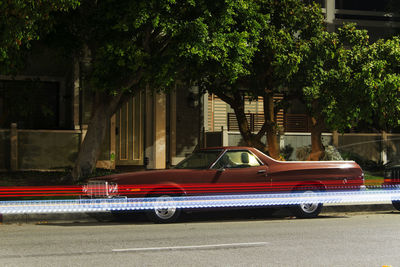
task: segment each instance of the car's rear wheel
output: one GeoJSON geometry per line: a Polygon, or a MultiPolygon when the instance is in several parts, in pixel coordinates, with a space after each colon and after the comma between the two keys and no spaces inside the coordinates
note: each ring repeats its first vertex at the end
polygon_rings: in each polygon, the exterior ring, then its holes
{"type": "MultiPolygon", "coordinates": [[[[181,209],[176,207],[161,208],[156,205],[154,206],[157,206],[153,209],[147,211],[146,213],[148,218],[152,221],[156,223],[171,223],[177,221],[181,213],[181,209]]],[[[161,195],[151,197],[156,197],[156,202],[162,202],[173,201],[173,196],[165,194],[161,195]]]]}
{"type": "MultiPolygon", "coordinates": [[[[303,203],[291,206],[290,208],[292,213],[298,218],[313,218],[317,217],[320,213],[323,207],[323,203],[319,203],[315,202],[317,203],[303,203]]],[[[302,192],[301,190],[301,192],[305,194],[312,194],[321,191],[317,188],[310,188],[302,192]]],[[[294,193],[299,193],[299,190],[295,190],[294,193]]]]}
{"type": "Polygon", "coordinates": [[[392,204],[394,208],[400,211],[400,200],[392,200],[392,204]]]}

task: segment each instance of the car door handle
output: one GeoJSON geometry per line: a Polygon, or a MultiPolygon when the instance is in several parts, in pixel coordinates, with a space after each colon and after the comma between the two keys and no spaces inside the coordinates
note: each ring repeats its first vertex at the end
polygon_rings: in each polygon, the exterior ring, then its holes
{"type": "Polygon", "coordinates": [[[258,173],[261,174],[262,173],[266,173],[266,170],[258,170],[257,174],[258,173]]]}

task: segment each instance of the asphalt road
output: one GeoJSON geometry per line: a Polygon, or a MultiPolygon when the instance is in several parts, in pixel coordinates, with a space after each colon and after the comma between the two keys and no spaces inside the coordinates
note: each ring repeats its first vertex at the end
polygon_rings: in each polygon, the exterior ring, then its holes
{"type": "Polygon", "coordinates": [[[129,222],[115,222],[84,223],[20,224],[0,225],[0,262],[2,266],[220,266],[381,266],[385,265],[400,266],[400,254],[397,250],[400,246],[400,212],[353,213],[349,214],[342,213],[328,214],[315,219],[296,219],[283,215],[268,217],[254,211],[250,213],[235,212],[231,213],[218,212],[188,216],[180,223],[164,225],[151,224],[141,217],[129,222]]]}

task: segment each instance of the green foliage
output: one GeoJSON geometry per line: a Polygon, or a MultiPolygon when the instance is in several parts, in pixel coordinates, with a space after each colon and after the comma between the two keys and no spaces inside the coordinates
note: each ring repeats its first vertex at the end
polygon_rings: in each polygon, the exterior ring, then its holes
{"type": "Polygon", "coordinates": [[[209,85],[216,84],[230,86],[236,82],[240,77],[250,74],[249,67],[253,60],[262,36],[262,32],[267,26],[269,15],[259,12],[260,7],[258,2],[263,1],[220,1],[213,6],[208,3],[207,10],[203,10],[206,17],[189,22],[185,26],[186,28],[185,35],[193,40],[179,45],[182,51],[181,55],[184,60],[183,64],[189,67],[186,71],[186,75],[187,80],[197,79],[204,89],[208,89],[209,85]]]}
{"type": "MultiPolygon", "coordinates": [[[[183,65],[188,66],[186,70],[186,80],[197,84],[203,90],[217,95],[234,109],[239,121],[240,131],[248,145],[255,145],[261,149],[266,148],[260,140],[266,131],[273,134],[277,134],[276,123],[268,122],[268,118],[273,118],[277,108],[264,108],[265,122],[258,134],[254,134],[246,130],[246,122],[243,121],[244,116],[244,94],[252,100],[262,96],[267,104],[266,99],[277,93],[288,95],[292,93],[287,89],[292,76],[298,73],[303,56],[302,52],[299,48],[313,36],[324,30],[324,18],[320,7],[314,3],[310,5],[298,0],[254,0],[242,5],[237,1],[227,1],[231,6],[235,5],[235,16],[231,16],[225,23],[218,20],[216,24],[212,23],[208,19],[201,22],[201,33],[195,34],[203,38],[195,49],[191,46],[183,56],[188,61],[183,65]]],[[[269,138],[268,142],[272,144],[276,143],[275,138],[269,138]]],[[[271,154],[280,154],[277,150],[271,154]]],[[[279,105],[284,106],[283,100],[279,105]]]]}
{"type": "Polygon", "coordinates": [[[229,94],[244,89],[248,95],[255,97],[264,95],[266,88],[275,92],[281,91],[289,77],[297,72],[302,56],[301,51],[296,49],[303,42],[323,29],[323,17],[320,7],[316,5],[308,5],[296,0],[277,1],[273,0],[256,0],[243,3],[235,1],[225,1],[225,3],[230,2],[231,7],[235,6],[234,12],[227,12],[235,15],[214,24],[207,20],[195,25],[201,29],[195,34],[203,39],[195,47],[190,46],[184,55],[191,63],[189,79],[197,76],[201,87],[205,90],[212,92],[229,94]]]}
{"type": "Polygon", "coordinates": [[[386,130],[397,125],[400,121],[400,103],[399,96],[400,80],[399,71],[400,41],[397,37],[387,40],[380,40],[372,44],[368,42],[369,38],[366,31],[356,29],[355,25],[347,24],[338,29],[337,33],[322,32],[317,36],[311,38],[311,42],[305,44],[301,47],[304,56],[297,74],[292,80],[292,86],[301,88],[304,101],[308,107],[310,115],[322,121],[328,129],[342,132],[364,121],[380,129],[386,130]]]}
{"type": "Polygon", "coordinates": [[[66,12],[71,9],[76,8],[79,4],[79,0],[57,0],[53,1],[47,0],[16,0],[14,1],[0,1],[0,31],[1,35],[0,42],[0,70],[1,74],[15,73],[23,62],[23,53],[25,49],[30,47],[31,41],[38,39],[49,31],[53,25],[55,12],[66,12]]]}
{"type": "Polygon", "coordinates": [[[103,91],[115,95],[122,91],[129,93],[134,91],[139,87],[144,88],[148,86],[153,89],[160,90],[171,87],[176,80],[186,76],[188,81],[198,79],[198,72],[190,71],[191,67],[195,65],[201,65],[205,62],[212,62],[218,64],[222,69],[228,80],[234,80],[239,76],[249,72],[245,65],[250,63],[254,54],[259,37],[259,31],[264,27],[259,13],[256,12],[256,1],[181,1],[161,0],[111,1],[83,2],[76,10],[58,18],[57,26],[51,39],[59,45],[68,45],[67,52],[76,54],[83,53],[87,63],[85,76],[86,86],[96,91],[103,91]],[[131,86],[135,82],[135,89],[131,86]]]}
{"type": "Polygon", "coordinates": [[[97,1],[59,0],[54,1],[36,0],[19,1],[0,1],[1,28],[0,51],[0,70],[2,74],[16,71],[23,61],[24,51],[32,41],[45,36],[49,44],[63,49],[69,55],[81,58],[83,73],[83,84],[94,92],[105,92],[107,96],[135,93],[139,89],[148,87],[158,90],[169,89],[178,79],[199,85],[201,89],[231,97],[240,91],[254,98],[280,92],[288,99],[292,97],[301,97],[308,107],[310,114],[325,122],[328,128],[342,131],[356,124],[362,119],[368,122],[376,121],[382,129],[397,125],[400,121],[399,73],[400,53],[400,39],[396,38],[369,44],[367,32],[359,30],[353,25],[343,25],[336,34],[325,31],[323,15],[320,6],[296,0],[218,0],[214,1],[200,0],[147,0],[125,1],[111,0],[97,1]]]}
{"type": "Polygon", "coordinates": [[[363,94],[363,98],[369,100],[369,108],[365,108],[361,110],[360,115],[365,120],[370,123],[375,123],[379,129],[387,130],[399,124],[400,120],[400,76],[399,72],[400,68],[400,40],[397,36],[392,39],[384,40],[379,40],[365,49],[361,51],[360,59],[356,61],[357,67],[354,76],[354,84],[353,88],[358,88],[363,94]]]}
{"type": "Polygon", "coordinates": [[[354,71],[353,67],[355,64],[354,59],[361,57],[358,55],[368,44],[368,37],[365,31],[356,30],[354,25],[345,25],[335,33],[323,31],[310,39],[310,42],[304,43],[300,48],[303,54],[303,58],[298,72],[291,81],[291,87],[298,88],[301,95],[308,108],[310,115],[324,122],[328,129],[341,131],[353,125],[359,117],[359,104],[355,101],[360,98],[362,92],[353,88],[354,71]]]}

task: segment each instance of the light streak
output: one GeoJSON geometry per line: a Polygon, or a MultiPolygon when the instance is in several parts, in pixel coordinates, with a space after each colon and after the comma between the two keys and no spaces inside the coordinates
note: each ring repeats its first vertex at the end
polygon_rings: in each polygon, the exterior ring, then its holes
{"type": "MultiPolygon", "coordinates": [[[[286,182],[281,182],[233,183],[189,183],[181,184],[182,189],[187,195],[202,194],[204,195],[218,193],[249,193],[276,192],[289,192],[297,188],[299,181],[288,181],[286,182]]],[[[83,194],[83,186],[23,186],[19,187],[0,187],[0,197],[42,197],[73,196],[77,197],[83,194]]],[[[118,194],[124,196],[146,196],[150,193],[152,194],[169,193],[169,194],[182,192],[176,187],[174,187],[169,184],[142,184],[124,185],[118,185],[118,194]]],[[[324,181],[323,189],[332,190],[356,189],[360,187],[360,180],[348,180],[345,185],[342,180],[334,180],[330,181],[324,181]]],[[[323,186],[313,184],[301,184],[302,188],[308,187],[323,186]]],[[[104,188],[99,187],[92,189],[95,192],[101,193],[104,188]]]]}
{"type": "Polygon", "coordinates": [[[45,197],[50,196],[54,197],[59,196],[78,196],[82,194],[82,186],[18,186],[18,187],[15,186],[11,187],[0,187],[0,197],[38,197],[43,196],[45,197]]]}
{"type": "Polygon", "coordinates": [[[192,209],[226,207],[247,207],[270,206],[278,205],[281,206],[292,205],[304,203],[343,203],[366,202],[383,202],[395,200],[400,200],[400,188],[396,187],[396,189],[386,189],[358,191],[334,191],[302,193],[286,193],[252,194],[207,195],[197,196],[179,196],[173,197],[168,201],[160,201],[157,197],[137,198],[119,198],[97,199],[44,200],[16,201],[0,201],[0,214],[48,213],[104,212],[118,210],[148,210],[156,208],[170,208],[172,207],[186,209],[190,208],[192,209]]]}

